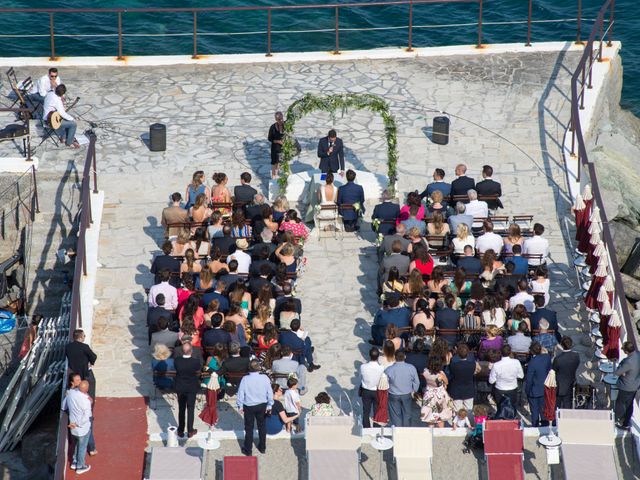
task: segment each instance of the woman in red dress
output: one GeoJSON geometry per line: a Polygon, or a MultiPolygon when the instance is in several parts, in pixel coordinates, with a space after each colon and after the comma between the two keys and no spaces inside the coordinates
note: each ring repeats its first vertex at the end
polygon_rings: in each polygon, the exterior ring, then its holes
{"type": "Polygon", "coordinates": [[[414,268],[419,270],[423,275],[431,275],[434,267],[434,260],[430,255],[425,247],[421,245],[417,245],[414,249],[413,254],[413,260],[409,266],[409,271],[412,271],[414,268]]]}

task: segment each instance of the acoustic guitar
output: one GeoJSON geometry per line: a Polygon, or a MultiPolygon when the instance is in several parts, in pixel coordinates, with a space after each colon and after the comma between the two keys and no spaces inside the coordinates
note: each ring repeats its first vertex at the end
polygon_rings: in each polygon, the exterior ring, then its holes
{"type": "MultiPolygon", "coordinates": [[[[57,111],[53,111],[48,114],[47,121],[51,127],[55,130],[61,127],[62,122],[62,118],[61,114],[57,111]]],[[[77,97],[70,106],[66,107],[66,111],[70,110],[77,104],[81,97],[77,97]]]]}

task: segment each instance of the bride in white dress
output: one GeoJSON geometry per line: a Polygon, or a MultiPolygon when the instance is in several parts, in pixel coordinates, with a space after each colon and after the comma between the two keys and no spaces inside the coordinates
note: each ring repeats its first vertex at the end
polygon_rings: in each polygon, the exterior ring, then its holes
{"type": "MultiPolygon", "coordinates": [[[[334,179],[333,174],[330,172],[326,174],[325,185],[319,186],[318,195],[319,202],[320,207],[325,206],[335,206],[337,198],[337,188],[333,183],[334,179]]],[[[316,225],[318,228],[318,220],[325,221],[337,220],[337,211],[334,209],[323,209],[319,208],[316,213],[316,225]]]]}

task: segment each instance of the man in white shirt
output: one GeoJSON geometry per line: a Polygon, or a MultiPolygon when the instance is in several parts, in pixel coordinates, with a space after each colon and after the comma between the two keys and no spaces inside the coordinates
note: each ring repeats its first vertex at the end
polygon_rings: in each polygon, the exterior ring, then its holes
{"type": "Polygon", "coordinates": [[[237,274],[248,274],[251,264],[252,260],[250,255],[245,252],[249,246],[247,240],[242,238],[236,240],[236,251],[230,255],[228,255],[226,261],[228,265],[231,260],[236,260],[238,263],[237,274]]]}
{"type": "MultiPolygon", "coordinates": [[[[489,215],[488,204],[484,201],[478,200],[478,195],[475,189],[470,189],[467,193],[469,201],[466,205],[465,213],[474,217],[474,219],[477,218],[487,219],[489,215]]],[[[482,225],[481,221],[474,221],[473,226],[475,228],[480,228],[482,225]]]]}
{"type": "Polygon", "coordinates": [[[75,139],[75,135],[77,127],[74,117],[67,113],[63,104],[62,98],[66,92],[66,87],[61,84],[56,87],[54,91],[49,91],[44,98],[43,113],[43,117],[48,123],[50,114],[54,112],[58,112],[62,118],[61,126],[55,131],[61,142],[64,141],[68,147],[75,148],[79,148],[79,144],[75,139]]]}
{"type": "Polygon", "coordinates": [[[484,234],[478,237],[476,241],[476,249],[481,256],[488,250],[491,249],[499,256],[503,248],[504,242],[501,236],[493,232],[493,223],[489,220],[485,220],[483,223],[484,234]]]}
{"type": "Polygon", "coordinates": [[[71,389],[67,392],[66,401],[66,405],[69,411],[69,427],[73,436],[76,437],[76,445],[71,468],[76,470],[76,474],[84,474],[92,468],[86,462],[86,454],[90,435],[92,411],[91,405],[91,401],[88,394],[89,388],[89,381],[83,380],[80,384],[77,389],[71,389]]]}
{"type": "Polygon", "coordinates": [[[542,255],[542,259],[534,258],[529,258],[528,261],[529,266],[538,266],[542,264],[545,264],[549,253],[549,243],[547,239],[542,237],[544,230],[544,226],[536,222],[533,227],[534,236],[525,240],[523,247],[523,254],[532,255],[542,255]]]}
{"type": "Polygon", "coordinates": [[[56,87],[62,83],[61,79],[58,74],[58,69],[54,67],[49,69],[48,74],[42,76],[34,83],[29,93],[30,98],[38,103],[42,103],[48,92],[54,91],[56,87]]]}
{"type": "Polygon", "coordinates": [[[517,285],[518,291],[514,296],[510,298],[509,303],[510,310],[514,311],[513,310],[516,306],[520,304],[524,306],[529,313],[535,311],[535,306],[534,299],[533,295],[528,293],[528,285],[526,280],[520,280],[517,285]]]}
{"type": "Polygon", "coordinates": [[[165,300],[164,305],[164,309],[173,311],[177,309],[178,305],[177,289],[170,284],[169,281],[171,277],[171,271],[165,268],[160,271],[159,275],[160,283],[152,286],[149,291],[148,298],[149,307],[157,307],[156,298],[159,293],[163,294],[165,300]]]}
{"type": "Polygon", "coordinates": [[[384,367],[378,363],[379,353],[379,349],[374,347],[369,350],[370,361],[361,365],[360,370],[361,384],[360,391],[363,407],[363,428],[371,428],[370,420],[371,414],[375,413],[377,389],[380,379],[384,371],[384,367]]]}
{"type": "Polygon", "coordinates": [[[517,395],[518,379],[524,379],[524,373],[520,361],[515,359],[511,358],[511,347],[508,345],[503,345],[501,352],[502,356],[501,360],[495,363],[492,368],[489,377],[489,383],[494,385],[493,395],[497,405],[499,405],[503,397],[508,397],[515,409],[517,406],[517,395]]]}

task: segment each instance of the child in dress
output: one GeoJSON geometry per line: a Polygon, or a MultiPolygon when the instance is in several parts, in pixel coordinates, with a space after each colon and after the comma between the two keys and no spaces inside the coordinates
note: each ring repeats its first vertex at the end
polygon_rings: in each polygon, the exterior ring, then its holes
{"type": "Polygon", "coordinates": [[[459,428],[471,429],[471,425],[470,421],[468,417],[468,413],[466,409],[462,408],[457,413],[454,417],[452,421],[452,430],[459,428]]]}
{"type": "MultiPolygon", "coordinates": [[[[287,380],[287,386],[288,388],[284,395],[284,404],[286,415],[289,417],[293,417],[301,414],[302,410],[301,406],[300,395],[298,389],[298,380],[292,377],[287,380]]],[[[296,432],[302,431],[298,418],[292,422],[296,427],[296,432]]],[[[287,423],[286,427],[288,432],[291,432],[291,423],[287,423]]]]}
{"type": "Polygon", "coordinates": [[[320,392],[315,398],[315,403],[309,412],[311,416],[334,416],[335,414],[330,402],[331,402],[329,395],[325,392],[320,392]]]}

